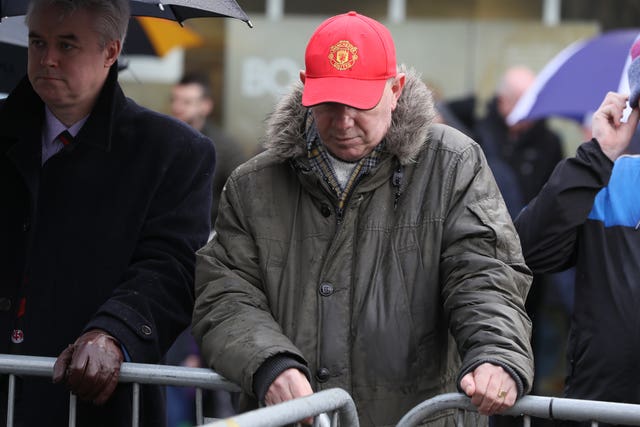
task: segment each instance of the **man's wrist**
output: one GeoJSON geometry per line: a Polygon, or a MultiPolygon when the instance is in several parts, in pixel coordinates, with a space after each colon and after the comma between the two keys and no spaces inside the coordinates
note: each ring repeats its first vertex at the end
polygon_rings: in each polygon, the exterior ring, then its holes
{"type": "Polygon", "coordinates": [[[286,353],[282,353],[273,356],[265,360],[265,361],[255,373],[253,379],[253,391],[259,402],[263,402],[266,394],[270,386],[278,376],[288,369],[294,368],[300,370],[310,381],[310,373],[308,367],[303,362],[293,355],[286,353]]]}

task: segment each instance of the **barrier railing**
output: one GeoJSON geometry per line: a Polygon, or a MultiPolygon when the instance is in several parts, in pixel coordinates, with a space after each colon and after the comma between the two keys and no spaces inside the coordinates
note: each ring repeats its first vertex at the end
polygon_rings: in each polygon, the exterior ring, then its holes
{"type": "MultiPolygon", "coordinates": [[[[175,366],[132,363],[123,363],[120,372],[119,382],[132,384],[133,389],[132,408],[132,427],[139,427],[139,384],[147,384],[195,387],[196,393],[196,421],[199,425],[204,423],[202,396],[202,389],[212,389],[232,391],[240,391],[239,387],[211,370],[203,368],[190,368],[175,366]]],[[[7,427],[13,427],[14,421],[15,383],[17,375],[52,378],[53,372],[54,358],[0,354],[0,373],[9,375],[8,386],[7,427]]],[[[70,393],[69,420],[69,427],[76,427],[76,410],[77,400],[75,395],[70,393]]]]}
{"type": "Polygon", "coordinates": [[[214,422],[206,425],[206,427],[267,427],[282,426],[294,423],[306,418],[314,417],[314,426],[323,427],[334,426],[347,427],[358,427],[359,425],[356,408],[351,396],[344,390],[339,388],[334,388],[317,392],[309,396],[266,407],[214,422]]]}
{"type": "MultiPolygon", "coordinates": [[[[522,416],[523,420],[523,427],[531,427],[531,417],[571,421],[591,422],[592,427],[597,427],[601,422],[606,423],[631,426],[640,426],[640,405],[598,401],[538,396],[524,396],[516,402],[514,406],[504,413],[505,415],[522,416]]],[[[464,411],[476,412],[475,408],[468,397],[459,393],[450,393],[437,396],[421,403],[408,412],[398,423],[396,427],[411,427],[418,426],[423,420],[444,410],[457,409],[457,426],[464,427],[462,423],[464,411]]]]}
{"type": "MultiPolygon", "coordinates": [[[[306,397],[259,409],[207,424],[206,427],[268,427],[283,426],[312,416],[316,427],[338,426],[343,427],[359,427],[356,407],[350,395],[342,389],[336,388],[318,392],[306,397]]],[[[595,427],[602,423],[632,426],[640,426],[640,405],[599,401],[537,396],[525,396],[504,414],[523,418],[522,427],[530,427],[532,417],[560,420],[590,422],[595,427]]],[[[209,389],[240,391],[239,387],[209,369],[132,363],[123,363],[118,381],[132,384],[133,396],[132,427],[139,427],[139,414],[140,384],[148,384],[192,387],[196,388],[196,423],[204,427],[202,390],[209,389]]],[[[12,427],[14,423],[14,407],[17,376],[52,377],[55,358],[0,354],[0,374],[8,375],[8,397],[7,426],[12,427]]],[[[450,393],[437,396],[421,403],[406,413],[396,427],[416,427],[424,420],[444,410],[457,409],[457,426],[463,427],[464,411],[477,412],[467,395],[450,393]]],[[[70,393],[69,426],[74,427],[76,423],[76,396],[70,393]]]]}

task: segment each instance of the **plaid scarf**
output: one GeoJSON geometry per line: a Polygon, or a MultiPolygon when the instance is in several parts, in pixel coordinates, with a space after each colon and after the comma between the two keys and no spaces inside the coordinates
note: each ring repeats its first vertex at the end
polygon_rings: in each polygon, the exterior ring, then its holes
{"type": "Polygon", "coordinates": [[[344,188],[340,184],[330,158],[331,154],[327,150],[321,140],[311,114],[307,114],[307,156],[312,167],[321,178],[327,182],[338,198],[338,211],[341,215],[346,202],[351,192],[362,177],[368,174],[379,164],[384,145],[384,140],[374,148],[371,153],[357,162],[344,188]]]}

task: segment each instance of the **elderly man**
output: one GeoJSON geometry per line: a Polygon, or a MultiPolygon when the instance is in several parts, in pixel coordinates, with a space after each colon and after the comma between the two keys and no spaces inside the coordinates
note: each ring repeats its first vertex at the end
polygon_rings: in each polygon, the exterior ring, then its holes
{"type": "MultiPolygon", "coordinates": [[[[193,329],[208,365],[244,388],[246,408],[261,402],[271,405],[327,388],[342,387],[354,397],[362,426],[393,426],[412,406],[439,393],[461,390],[470,396],[482,415],[504,411],[531,388],[530,322],[523,307],[532,276],[525,266],[510,217],[478,145],[456,130],[443,125],[431,125],[434,109],[430,93],[414,72],[397,71],[394,43],[388,30],[373,19],[351,12],[330,18],[318,27],[308,43],[301,85],[279,103],[268,124],[267,150],[234,171],[224,190],[214,239],[198,253],[196,272],[196,301],[193,329]]],[[[439,425],[452,420],[432,420],[439,425]]]]}
{"type": "MultiPolygon", "coordinates": [[[[80,397],[76,424],[83,426],[131,425],[131,386],[116,387],[122,360],[157,364],[178,334],[189,322],[193,303],[193,279],[196,250],[208,240],[214,151],[210,140],[178,121],[143,108],[126,98],[117,82],[117,63],[130,14],[128,0],[31,0],[27,17],[29,30],[28,75],[0,105],[0,205],[2,281],[2,327],[6,334],[0,352],[44,356],[58,356],[54,370],[54,383],[25,377],[17,386],[16,420],[18,425],[67,425],[69,389],[80,397]]],[[[160,390],[155,387],[141,387],[142,425],[161,425],[164,415],[160,390]]]]}

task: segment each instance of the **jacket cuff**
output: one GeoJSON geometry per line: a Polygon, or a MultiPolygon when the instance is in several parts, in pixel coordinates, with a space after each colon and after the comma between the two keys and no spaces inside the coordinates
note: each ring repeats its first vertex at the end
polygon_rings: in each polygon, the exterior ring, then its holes
{"type": "Polygon", "coordinates": [[[266,394],[270,386],[281,373],[288,369],[293,368],[300,370],[307,378],[310,382],[310,373],[307,366],[293,355],[289,353],[279,353],[265,360],[255,373],[253,377],[253,390],[259,402],[263,403],[266,394]]]}
{"type": "Polygon", "coordinates": [[[595,158],[602,164],[612,170],[614,162],[603,152],[600,144],[596,138],[592,138],[591,140],[584,142],[578,146],[576,153],[576,157],[584,159],[595,158]]]}
{"type": "Polygon", "coordinates": [[[158,335],[153,324],[147,320],[136,310],[118,301],[107,300],[94,316],[85,326],[83,333],[92,329],[99,329],[103,330],[115,338],[126,352],[125,358],[138,363],[156,363],[162,356],[157,349],[158,335]]]}
{"type": "Polygon", "coordinates": [[[456,386],[459,392],[465,394],[464,390],[461,389],[460,384],[462,378],[468,373],[472,372],[475,368],[484,363],[488,363],[494,365],[502,367],[512,378],[515,381],[517,389],[517,398],[523,397],[525,389],[524,384],[522,379],[518,373],[510,366],[500,361],[492,359],[486,359],[477,362],[469,367],[465,370],[460,373],[457,380],[456,386]]]}

